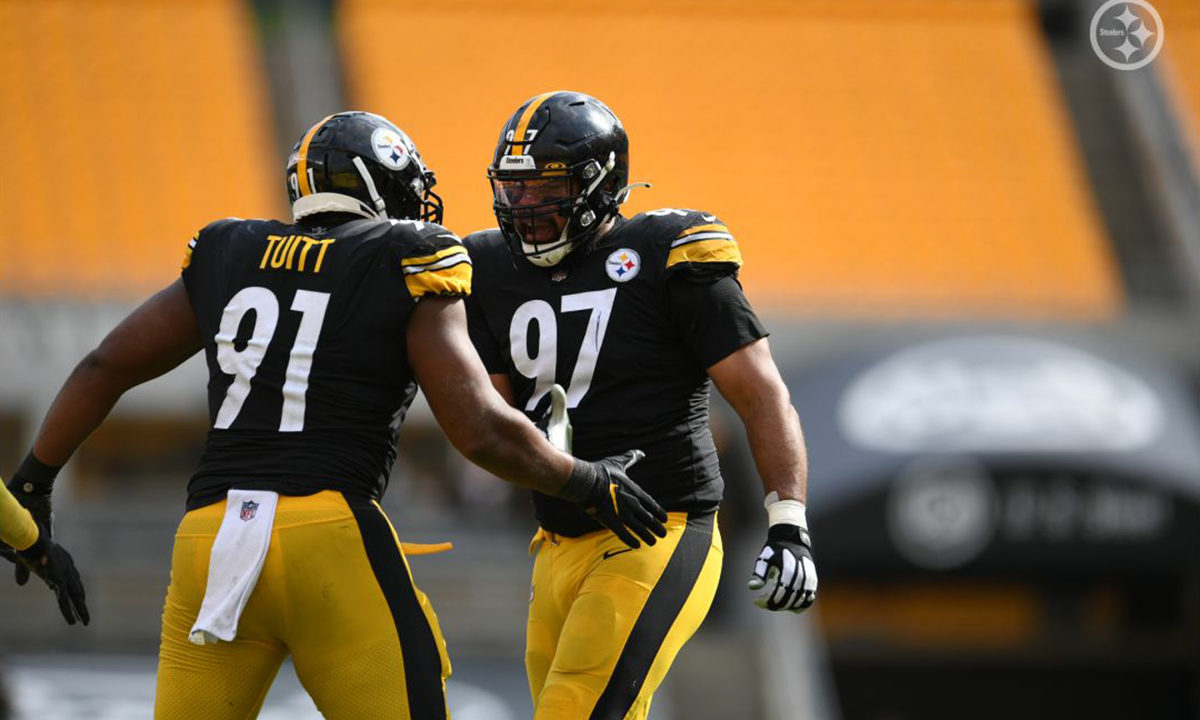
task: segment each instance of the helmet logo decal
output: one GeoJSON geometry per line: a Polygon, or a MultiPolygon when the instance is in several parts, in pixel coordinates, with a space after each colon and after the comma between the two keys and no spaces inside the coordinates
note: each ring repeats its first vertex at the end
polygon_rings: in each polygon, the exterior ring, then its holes
{"type": "Polygon", "coordinates": [[[378,128],[372,133],[371,144],[377,158],[385,167],[394,170],[402,169],[410,163],[411,153],[405,138],[401,133],[389,128],[378,128]]]}
{"type": "Polygon", "coordinates": [[[500,169],[505,170],[536,170],[536,164],[533,157],[525,155],[514,155],[512,156],[503,156],[500,160],[500,169]]]}
{"type": "Polygon", "coordinates": [[[611,279],[617,282],[626,282],[634,278],[638,273],[641,267],[640,255],[635,251],[628,248],[621,248],[610,254],[607,259],[605,265],[606,272],[611,279]]]}

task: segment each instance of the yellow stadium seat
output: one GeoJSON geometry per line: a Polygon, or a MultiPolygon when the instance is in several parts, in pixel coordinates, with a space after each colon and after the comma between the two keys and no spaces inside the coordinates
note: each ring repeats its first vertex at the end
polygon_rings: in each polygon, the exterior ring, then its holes
{"type": "Polygon", "coordinates": [[[345,0],[338,5],[339,36],[353,104],[385,114],[409,132],[441,179],[451,228],[462,233],[493,225],[485,169],[505,117],[524,99],[555,87],[589,92],[610,104],[631,133],[631,180],[653,182],[654,189],[634,191],[629,210],[690,206],[718,213],[739,238],[746,261],[744,277],[750,297],[759,305],[796,316],[983,317],[1092,320],[1119,315],[1125,302],[1109,243],[1095,209],[1050,57],[1037,26],[1035,3],[1018,0],[658,0],[487,2],[483,0],[345,0]]]}
{"type": "Polygon", "coordinates": [[[1175,106],[1180,128],[1194,154],[1194,162],[1200,168],[1200,4],[1195,0],[1155,0],[1154,5],[1159,11],[1166,31],[1162,54],[1165,64],[1164,72],[1175,106]]]}
{"type": "Polygon", "coordinates": [[[0,292],[7,296],[130,297],[163,287],[176,277],[185,246],[199,227],[219,217],[275,215],[287,206],[271,130],[268,99],[250,9],[241,0],[203,0],[185,3],[120,0],[6,0],[0,4],[0,218],[0,292]]]}

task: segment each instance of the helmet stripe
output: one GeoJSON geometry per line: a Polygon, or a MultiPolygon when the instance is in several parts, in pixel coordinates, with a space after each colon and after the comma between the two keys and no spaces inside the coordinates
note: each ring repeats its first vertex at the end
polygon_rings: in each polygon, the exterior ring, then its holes
{"type": "Polygon", "coordinates": [[[518,156],[523,154],[523,145],[515,144],[525,142],[525,136],[530,122],[534,113],[543,102],[560,91],[551,91],[540,95],[529,102],[522,114],[514,131],[513,137],[510,143],[510,155],[518,156]]]}
{"type": "Polygon", "coordinates": [[[335,115],[331,115],[326,117],[312,127],[306,134],[301,142],[298,154],[297,171],[300,197],[312,194],[313,190],[309,182],[309,170],[307,166],[307,155],[310,143],[312,139],[322,126],[335,115]]]}

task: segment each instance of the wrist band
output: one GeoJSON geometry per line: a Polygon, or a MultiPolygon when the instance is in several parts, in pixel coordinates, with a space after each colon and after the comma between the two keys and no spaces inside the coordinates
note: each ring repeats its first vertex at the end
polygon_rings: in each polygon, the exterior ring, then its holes
{"type": "Polygon", "coordinates": [[[27,493],[37,492],[46,495],[50,494],[53,488],[54,482],[61,468],[47,465],[36,458],[31,451],[24,458],[14,474],[13,480],[20,483],[20,489],[27,493]]]}
{"type": "Polygon", "coordinates": [[[586,498],[595,485],[597,473],[592,463],[575,458],[572,472],[567,481],[557,493],[558,497],[571,502],[578,502],[586,498]]]}
{"type": "Polygon", "coordinates": [[[781,524],[788,524],[797,526],[806,531],[808,530],[805,504],[797,500],[780,500],[777,492],[773,491],[764,498],[764,506],[768,515],[768,526],[772,527],[781,524]]]}

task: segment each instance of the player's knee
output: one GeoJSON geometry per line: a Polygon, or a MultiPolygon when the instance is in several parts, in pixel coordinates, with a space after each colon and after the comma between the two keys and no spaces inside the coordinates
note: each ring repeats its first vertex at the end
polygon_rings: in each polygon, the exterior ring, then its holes
{"type": "Polygon", "coordinates": [[[587,677],[579,674],[571,674],[553,673],[536,701],[534,720],[569,720],[587,718],[599,694],[596,688],[591,687],[587,677]]]}

